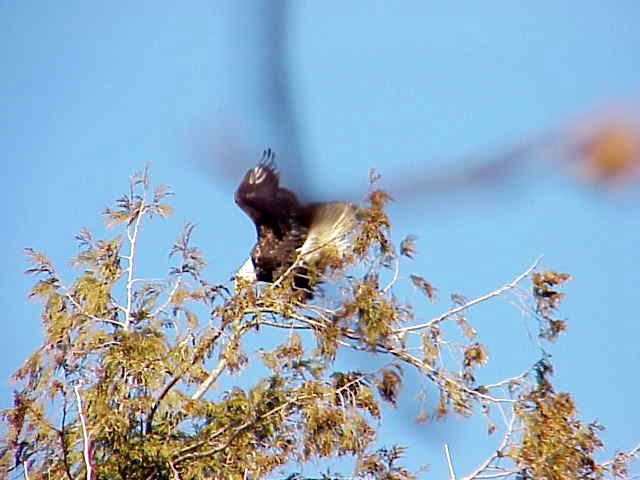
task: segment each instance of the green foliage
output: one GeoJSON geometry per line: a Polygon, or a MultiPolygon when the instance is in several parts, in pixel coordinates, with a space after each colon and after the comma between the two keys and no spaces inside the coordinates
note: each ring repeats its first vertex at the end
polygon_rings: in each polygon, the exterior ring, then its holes
{"type": "Polygon", "coordinates": [[[522,479],[538,479],[561,480],[569,478],[590,479],[604,479],[605,469],[597,464],[593,457],[595,451],[603,446],[597,434],[603,428],[596,423],[583,424],[577,417],[574,403],[569,394],[565,392],[555,393],[548,377],[553,372],[546,358],[537,364],[537,386],[527,394],[522,396],[522,401],[517,405],[515,412],[522,421],[523,429],[521,444],[511,448],[508,454],[522,468],[518,476],[522,479]]]}
{"type": "MultiPolygon", "coordinates": [[[[517,281],[472,302],[456,295],[453,308],[426,322],[414,318],[413,308],[400,302],[394,292],[399,282],[399,257],[389,235],[391,224],[383,208],[390,198],[383,190],[372,189],[361,211],[360,230],[350,255],[332,261],[324,279],[337,293],[328,297],[319,290],[313,303],[305,301],[286,275],[270,286],[236,283],[232,288],[204,279],[205,255],[191,243],[195,227],[188,223],[170,250],[171,265],[166,280],[145,280],[136,269],[136,249],[143,219],[169,215],[168,188],[160,186],[151,193],[148,172],[132,176],[129,192],[104,212],[107,225],[122,230],[111,238],[97,239],[86,228],[78,234],[79,252],[72,263],[79,270],[76,279],[66,285],[49,259],[33,249],[26,249],[30,273],[39,276],[29,296],[42,301],[43,344],[15,373],[14,405],[1,413],[7,428],[0,452],[0,472],[5,475],[22,468],[29,478],[189,479],[204,478],[272,478],[300,464],[324,457],[351,457],[355,476],[368,479],[407,480],[417,475],[399,465],[402,455],[412,455],[412,449],[377,445],[376,431],[383,418],[383,402],[393,407],[401,401],[403,377],[410,368],[439,392],[436,407],[424,407],[418,419],[438,419],[453,411],[463,415],[481,414],[487,417],[489,434],[497,429],[491,417],[491,406],[512,405],[513,420],[521,429],[505,428],[507,436],[493,460],[512,459],[504,474],[526,478],[599,478],[607,472],[624,473],[634,454],[617,454],[615,461],[599,465],[592,455],[601,446],[596,425],[580,423],[569,394],[554,392],[550,377],[552,368],[546,357],[524,374],[489,385],[478,385],[475,374],[490,358],[474,326],[463,315],[471,306],[515,288],[517,281]],[[342,348],[388,359],[384,367],[369,371],[337,371],[333,361],[342,348]],[[213,393],[209,388],[220,379],[252,367],[260,360],[269,373],[248,387],[213,393]],[[262,328],[282,332],[280,344],[256,353],[246,351],[245,335],[262,328]],[[460,331],[460,338],[452,338],[446,323],[460,331]]],[[[533,295],[526,308],[540,323],[540,337],[553,341],[567,326],[554,317],[562,295],[557,289],[569,276],[548,271],[533,274],[533,295]]],[[[436,289],[423,277],[410,273],[408,281],[434,303],[436,289]]],[[[400,243],[400,255],[410,259],[417,255],[412,235],[400,243]]]]}

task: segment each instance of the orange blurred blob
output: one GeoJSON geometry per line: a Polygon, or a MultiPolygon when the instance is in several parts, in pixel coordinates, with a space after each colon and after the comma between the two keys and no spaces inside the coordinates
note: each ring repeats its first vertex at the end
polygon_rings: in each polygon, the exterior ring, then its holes
{"type": "Polygon", "coordinates": [[[640,132],[636,130],[630,125],[620,124],[608,124],[600,127],[587,136],[580,146],[582,160],[584,161],[583,166],[585,172],[592,180],[604,182],[621,181],[629,181],[632,173],[636,173],[640,164],[640,132]]]}

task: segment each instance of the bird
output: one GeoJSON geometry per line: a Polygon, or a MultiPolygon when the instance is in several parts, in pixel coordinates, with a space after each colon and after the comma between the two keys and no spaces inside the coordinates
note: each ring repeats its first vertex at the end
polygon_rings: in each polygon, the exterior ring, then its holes
{"type": "Polygon", "coordinates": [[[235,278],[251,282],[258,281],[275,284],[284,275],[292,272],[294,289],[304,290],[305,298],[312,298],[319,274],[323,272],[327,262],[333,258],[342,258],[351,250],[361,215],[360,208],[355,204],[339,201],[302,203],[294,192],[280,185],[280,177],[276,165],[274,152],[269,148],[264,151],[258,164],[246,172],[234,194],[236,204],[248,215],[255,225],[257,238],[248,259],[236,273],[235,278]]]}

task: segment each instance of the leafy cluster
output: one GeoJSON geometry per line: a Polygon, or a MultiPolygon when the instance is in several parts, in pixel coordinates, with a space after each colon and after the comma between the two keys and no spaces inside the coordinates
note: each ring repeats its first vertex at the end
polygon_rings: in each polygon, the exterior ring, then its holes
{"type": "Polygon", "coordinates": [[[551,341],[555,341],[560,333],[566,330],[566,323],[562,320],[558,319],[553,316],[564,294],[555,289],[572,278],[569,274],[550,271],[543,272],[537,272],[532,275],[533,291],[536,304],[535,310],[543,326],[540,332],[541,337],[551,341]]]}
{"type": "MultiPolygon", "coordinates": [[[[129,192],[104,212],[108,225],[118,227],[122,233],[107,239],[97,239],[86,229],[78,234],[79,252],[72,264],[81,269],[73,283],[65,284],[50,260],[32,248],[26,251],[31,267],[27,272],[40,276],[29,296],[42,300],[43,343],[13,376],[18,384],[12,406],[1,413],[7,427],[0,453],[0,471],[3,475],[21,469],[28,478],[190,479],[203,478],[265,478],[322,457],[352,457],[356,477],[407,480],[416,476],[398,463],[403,455],[412,453],[397,445],[377,446],[376,430],[382,419],[382,403],[394,406],[399,402],[403,377],[409,367],[428,380],[440,395],[436,407],[419,414],[420,419],[439,418],[453,411],[467,416],[477,411],[489,418],[492,405],[513,404],[512,419],[498,454],[477,471],[478,476],[500,459],[509,458],[513,464],[500,472],[525,478],[598,478],[604,471],[623,472],[633,455],[620,454],[608,466],[596,464],[592,453],[601,446],[595,426],[579,423],[569,394],[554,392],[550,379],[551,366],[545,359],[524,374],[490,385],[477,384],[475,371],[488,361],[487,349],[465,315],[473,305],[510,291],[533,271],[533,267],[507,286],[473,301],[454,295],[452,308],[427,321],[414,318],[413,309],[395,296],[400,257],[415,257],[414,236],[401,241],[399,256],[389,236],[391,224],[383,208],[391,197],[372,186],[351,255],[332,263],[323,280],[329,295],[320,290],[312,302],[295,291],[287,274],[270,286],[237,281],[233,286],[208,282],[203,276],[204,256],[192,243],[193,226],[189,223],[170,250],[171,262],[166,280],[143,280],[136,268],[136,249],[143,219],[170,214],[163,185],[151,193],[147,171],[131,178],[129,192]],[[383,355],[389,361],[372,371],[340,371],[334,365],[339,349],[352,349],[364,355],[383,355]],[[248,387],[234,386],[222,392],[211,391],[212,385],[259,364],[268,372],[248,387]],[[245,351],[249,334],[266,328],[281,333],[278,343],[256,352],[245,351]],[[455,343],[447,339],[446,323],[459,330],[464,341],[455,343]]],[[[553,341],[566,325],[554,317],[561,295],[556,289],[569,276],[548,271],[533,274],[533,295],[527,308],[540,322],[541,337],[553,341]]],[[[408,282],[435,302],[435,287],[419,275],[411,274],[408,282]]],[[[497,429],[490,419],[489,433],[497,429]]]]}

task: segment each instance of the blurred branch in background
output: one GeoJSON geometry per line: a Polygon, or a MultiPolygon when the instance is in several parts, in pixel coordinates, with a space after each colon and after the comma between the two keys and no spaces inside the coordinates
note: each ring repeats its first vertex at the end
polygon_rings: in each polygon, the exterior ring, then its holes
{"type": "Polygon", "coordinates": [[[571,146],[571,152],[575,171],[585,179],[599,185],[626,186],[638,180],[640,171],[640,107],[626,112],[620,109],[596,113],[578,124],[574,134],[575,141],[571,146]]]}

